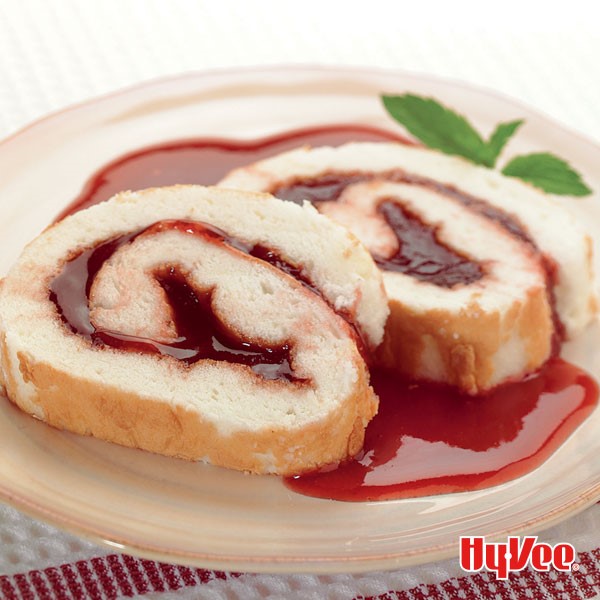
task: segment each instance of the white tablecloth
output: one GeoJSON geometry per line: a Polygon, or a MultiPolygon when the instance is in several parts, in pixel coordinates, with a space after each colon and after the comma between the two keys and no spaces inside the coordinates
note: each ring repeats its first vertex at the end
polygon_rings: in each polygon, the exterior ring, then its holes
{"type": "MultiPolygon", "coordinates": [[[[180,0],[114,0],[94,3],[81,0],[0,0],[0,138],[52,110],[135,83],[159,76],[212,68],[274,64],[314,64],[392,67],[466,81],[511,95],[594,139],[600,140],[600,39],[598,21],[591,2],[548,3],[506,2],[494,4],[458,1],[412,3],[371,1],[358,4],[307,0],[300,2],[239,1],[199,2],[180,0]]],[[[456,560],[382,573],[331,576],[234,574],[173,567],[126,557],[28,518],[9,506],[0,505],[0,598],[112,598],[136,595],[165,598],[378,598],[591,598],[600,593],[600,504],[541,534],[540,538],[553,543],[571,541],[579,552],[580,572],[567,578],[526,572],[502,584],[485,573],[474,577],[461,573],[456,560]]]]}

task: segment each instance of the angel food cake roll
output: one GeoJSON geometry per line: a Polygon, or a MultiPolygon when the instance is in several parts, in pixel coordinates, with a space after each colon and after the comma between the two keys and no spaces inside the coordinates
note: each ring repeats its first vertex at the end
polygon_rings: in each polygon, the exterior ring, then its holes
{"type": "Polygon", "coordinates": [[[383,274],[391,311],[379,357],[383,364],[412,378],[452,384],[469,394],[479,394],[507,381],[516,380],[542,366],[562,339],[576,336],[594,316],[596,305],[592,273],[592,242],[571,214],[554,199],[528,185],[463,160],[426,149],[394,143],[351,143],[338,147],[300,148],[231,172],[220,184],[224,187],[265,191],[298,204],[309,200],[317,209],[351,230],[367,246],[383,274]]]}
{"type": "Polygon", "coordinates": [[[382,341],[388,310],[381,277],[367,250],[349,233],[308,206],[300,207],[263,194],[187,186],[124,193],[52,226],[27,247],[0,287],[0,376],[10,399],[25,411],[57,427],[132,447],[256,473],[295,474],[350,457],[362,447],[365,427],[377,410],[377,399],[370,386],[365,357],[382,341]]]}

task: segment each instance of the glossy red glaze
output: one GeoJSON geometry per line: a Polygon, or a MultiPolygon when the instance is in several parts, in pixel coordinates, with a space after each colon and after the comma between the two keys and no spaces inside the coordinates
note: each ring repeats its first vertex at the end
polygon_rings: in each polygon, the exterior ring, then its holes
{"type": "Polygon", "coordinates": [[[417,279],[443,287],[450,288],[458,284],[468,285],[482,278],[485,272],[480,264],[472,260],[446,245],[439,240],[437,226],[433,227],[422,222],[420,218],[397,203],[387,200],[379,205],[379,210],[399,241],[399,250],[388,258],[373,255],[374,260],[384,270],[404,273],[417,279]]]}
{"type": "Polygon", "coordinates": [[[354,459],[333,469],[286,479],[286,484],[293,490],[310,496],[351,501],[380,500],[475,490],[506,482],[529,472],[546,460],[591,412],[597,404],[598,386],[585,372],[556,357],[540,371],[521,382],[503,385],[484,397],[471,398],[443,386],[408,383],[389,372],[377,371],[372,373],[373,386],[380,399],[380,410],[367,429],[365,443],[361,454],[354,459]]]}
{"type": "MultiPolygon", "coordinates": [[[[246,365],[265,379],[281,379],[297,383],[304,380],[295,376],[291,364],[290,347],[287,343],[280,346],[267,347],[250,340],[242,339],[228,328],[215,313],[212,307],[212,289],[199,290],[189,284],[186,277],[176,265],[168,266],[154,273],[155,278],[164,290],[177,333],[177,339],[167,342],[96,328],[90,320],[89,297],[94,279],[104,264],[120,248],[141,236],[173,230],[189,235],[200,236],[214,244],[226,244],[250,254],[252,249],[207,225],[196,222],[174,221],[163,221],[138,232],[117,237],[84,251],[66,263],[61,272],[52,282],[50,288],[50,297],[66,325],[74,332],[98,344],[128,351],[158,354],[172,357],[189,364],[206,359],[246,365]]],[[[275,254],[273,260],[283,263],[275,254]]]]}
{"type": "MultiPolygon", "coordinates": [[[[506,385],[481,398],[465,397],[450,388],[407,382],[388,372],[372,371],[372,383],[381,400],[379,413],[367,428],[365,444],[360,456],[328,471],[287,479],[286,484],[297,492],[318,497],[357,501],[412,497],[485,488],[524,475],[545,461],[597,405],[598,385],[582,371],[558,358],[553,358],[541,371],[521,382],[506,385]]],[[[217,139],[180,140],[145,148],[117,159],[104,167],[91,177],[80,196],[61,214],[59,218],[107,199],[118,191],[184,183],[210,185],[216,183],[230,170],[302,145],[337,145],[351,141],[388,141],[411,142],[391,132],[355,125],[335,125],[290,132],[256,141],[217,139]]],[[[295,202],[301,197],[319,201],[335,200],[348,184],[373,178],[369,173],[331,173],[309,181],[290,182],[271,192],[295,202]]],[[[482,214],[499,222],[526,243],[533,243],[518,221],[482,201],[445,184],[399,171],[389,172],[391,180],[428,187],[458,200],[482,214]]],[[[281,268],[278,257],[269,255],[269,249],[255,248],[256,256],[281,268]]],[[[554,275],[552,259],[543,257],[551,289],[554,275]]],[[[294,275],[297,267],[282,265],[289,274],[294,275]]],[[[562,328],[557,320],[557,332],[562,328]]]]}
{"type": "Polygon", "coordinates": [[[108,199],[118,192],[178,184],[191,184],[212,185],[217,183],[231,170],[303,145],[338,145],[350,141],[395,141],[411,144],[409,140],[392,132],[359,125],[343,124],[302,129],[257,140],[239,140],[215,138],[205,138],[173,141],[152,146],[124,155],[104,166],[89,179],[80,195],[58,216],[57,221],[72,213],[108,199]]]}

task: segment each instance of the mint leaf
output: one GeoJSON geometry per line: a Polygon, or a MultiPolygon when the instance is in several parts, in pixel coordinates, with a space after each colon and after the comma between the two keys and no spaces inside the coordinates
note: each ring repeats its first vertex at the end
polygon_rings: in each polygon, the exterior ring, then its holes
{"type": "MultiPolygon", "coordinates": [[[[522,124],[524,120],[517,120],[498,124],[487,142],[464,117],[433,99],[408,93],[403,95],[382,95],[381,99],[385,108],[392,117],[406,128],[410,133],[429,147],[451,155],[458,155],[476,164],[492,168],[496,165],[497,159],[508,141],[522,124]]],[[[581,177],[567,162],[549,153],[538,153],[516,157],[510,161],[501,172],[505,175],[522,179],[547,192],[563,195],[584,196],[591,194],[591,190],[583,181],[581,177]]]]}
{"type": "Polygon", "coordinates": [[[487,143],[465,117],[444,106],[432,98],[426,98],[410,94],[398,96],[383,95],[382,100],[386,109],[393,118],[399,122],[412,134],[430,148],[434,148],[448,154],[461,156],[477,164],[493,168],[500,153],[508,140],[524,121],[518,120],[498,125],[487,143]]]}
{"type": "Polygon", "coordinates": [[[504,123],[502,123],[497,126],[486,145],[486,155],[487,161],[482,164],[491,167],[495,166],[498,157],[504,147],[509,139],[524,122],[522,119],[504,123]]]}
{"type": "Polygon", "coordinates": [[[440,104],[432,98],[425,98],[411,94],[405,94],[400,96],[383,95],[382,100],[386,109],[393,118],[399,122],[413,135],[429,147],[439,150],[447,154],[458,155],[478,164],[487,164],[489,160],[485,155],[486,144],[478,133],[468,122],[464,117],[440,104]]]}
{"type": "Polygon", "coordinates": [[[504,175],[521,179],[530,183],[546,192],[562,195],[583,196],[589,195],[593,192],[583,181],[580,175],[566,162],[560,158],[549,153],[536,153],[514,157],[501,171],[504,175]]]}

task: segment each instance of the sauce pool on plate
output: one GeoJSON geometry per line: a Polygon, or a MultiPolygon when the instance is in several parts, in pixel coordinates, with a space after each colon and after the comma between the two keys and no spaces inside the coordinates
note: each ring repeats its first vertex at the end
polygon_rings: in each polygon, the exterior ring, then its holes
{"type": "Polygon", "coordinates": [[[211,138],[173,141],[152,146],[130,153],[116,159],[91,176],[81,193],[59,216],[59,220],[72,213],[103,201],[122,191],[181,184],[215,185],[231,170],[303,145],[338,145],[350,141],[392,141],[412,143],[399,135],[366,126],[350,125],[308,128],[256,140],[238,140],[211,138]]]}
{"type": "MultiPolygon", "coordinates": [[[[517,383],[504,384],[481,398],[462,395],[449,387],[404,381],[393,373],[376,369],[372,371],[372,384],[380,399],[379,413],[368,426],[364,446],[360,455],[345,463],[325,470],[285,479],[287,485],[297,492],[316,497],[355,501],[380,500],[474,490],[496,485],[526,474],[544,462],[590,414],[598,403],[598,385],[585,372],[555,356],[538,372],[517,383]]],[[[358,125],[334,125],[295,131],[259,140],[245,141],[213,138],[174,141],[145,148],[118,158],[92,175],[79,197],[62,212],[59,219],[109,198],[119,191],[177,184],[214,185],[230,170],[303,145],[337,145],[352,141],[386,141],[411,142],[391,132],[358,125]]]]}
{"type": "Polygon", "coordinates": [[[400,380],[392,373],[376,370],[372,372],[372,384],[380,399],[379,412],[368,425],[363,449],[360,455],[335,469],[287,479],[288,486],[298,492],[317,497],[359,501],[412,497],[480,489],[512,480],[531,471],[545,461],[585,419],[597,404],[598,386],[584,371],[558,358],[553,358],[537,373],[520,382],[502,385],[483,397],[469,397],[447,387],[430,384],[417,384],[400,380]]]}

